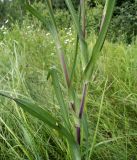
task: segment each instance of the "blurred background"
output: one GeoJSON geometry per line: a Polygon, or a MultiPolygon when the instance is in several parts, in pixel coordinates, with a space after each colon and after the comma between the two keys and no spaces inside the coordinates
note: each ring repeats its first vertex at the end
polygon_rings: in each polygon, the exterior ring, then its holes
{"type": "MultiPolygon", "coordinates": [[[[119,0],[117,2],[113,17],[111,24],[109,28],[108,38],[113,41],[116,41],[121,40],[127,43],[131,43],[134,39],[134,38],[137,34],[137,1],[135,0],[119,0]]],[[[18,23],[21,25],[23,21],[26,17],[31,19],[30,15],[28,16],[22,5],[22,2],[19,0],[1,0],[0,3],[0,27],[3,29],[4,26],[9,27],[11,27],[13,24],[18,23]]],[[[87,32],[91,32],[91,29],[95,31],[95,33],[98,33],[100,23],[100,19],[102,14],[102,9],[104,4],[104,0],[86,0],[87,12],[87,21],[86,25],[87,29],[87,32]]],[[[54,10],[56,13],[56,20],[60,27],[66,27],[70,25],[71,21],[70,14],[69,16],[68,11],[64,0],[51,0],[52,5],[54,10]]],[[[43,0],[28,0],[31,4],[38,8],[45,16],[46,17],[47,15],[45,1],[43,0]]],[[[77,10],[79,5],[79,0],[73,0],[73,4],[77,10]]]]}

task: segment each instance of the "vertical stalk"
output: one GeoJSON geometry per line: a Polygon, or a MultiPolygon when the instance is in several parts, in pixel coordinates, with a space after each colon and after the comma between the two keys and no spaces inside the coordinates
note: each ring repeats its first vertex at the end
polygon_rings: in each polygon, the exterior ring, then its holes
{"type": "Polygon", "coordinates": [[[106,0],[105,6],[103,11],[102,18],[100,26],[100,31],[99,32],[103,31],[102,30],[103,25],[105,20],[107,8],[108,2],[108,0],[106,0]]]}
{"type": "Polygon", "coordinates": [[[62,48],[59,36],[56,24],[54,14],[50,4],[51,1],[50,0],[46,0],[48,7],[51,19],[52,24],[52,28],[50,28],[52,34],[56,45],[56,47],[58,51],[60,61],[64,76],[68,90],[70,96],[73,100],[74,103],[75,101],[75,94],[74,90],[70,85],[70,77],[67,66],[67,63],[65,59],[65,56],[63,48],[62,48]]]}
{"type": "Polygon", "coordinates": [[[95,65],[100,53],[100,49],[101,50],[104,43],[104,42],[108,29],[110,23],[114,8],[116,0],[106,0],[105,8],[104,10],[105,16],[104,14],[105,18],[103,18],[102,26],[101,31],[99,34],[98,38],[94,47],[92,51],[92,54],[88,63],[85,69],[84,74],[84,78],[89,81],[93,73],[95,65]]]}
{"type": "Polygon", "coordinates": [[[80,127],[81,126],[76,126],[77,139],[77,143],[80,145],[81,134],[80,127]]]}
{"type": "Polygon", "coordinates": [[[82,118],[82,116],[84,112],[85,101],[87,93],[88,87],[88,83],[85,82],[83,86],[82,99],[81,100],[79,113],[78,117],[79,115],[79,125],[76,126],[77,136],[77,140],[78,144],[80,144],[81,134],[81,129],[80,122],[82,118]]]}
{"type": "Polygon", "coordinates": [[[72,70],[70,76],[70,86],[71,88],[73,78],[75,73],[76,65],[78,52],[79,38],[77,34],[76,41],[75,54],[73,63],[72,70]]]}
{"type": "Polygon", "coordinates": [[[50,28],[51,32],[53,36],[54,42],[55,40],[56,47],[58,51],[59,55],[59,57],[61,64],[64,75],[66,82],[66,83],[68,87],[70,82],[69,75],[66,61],[65,60],[64,52],[61,45],[60,39],[59,37],[57,28],[54,16],[53,10],[51,6],[51,0],[46,0],[48,6],[49,12],[51,18],[52,28],[50,28]]]}
{"type": "Polygon", "coordinates": [[[88,84],[86,83],[84,83],[82,97],[80,106],[79,119],[82,119],[83,112],[84,110],[85,100],[87,92],[88,86],[88,84]]]}
{"type": "Polygon", "coordinates": [[[53,10],[52,5],[52,0],[49,0],[50,5],[53,10]]]}
{"type": "MultiPolygon", "coordinates": [[[[78,114],[79,124],[77,124],[76,129],[77,142],[80,146],[81,136],[81,125],[80,121],[81,121],[84,110],[85,101],[87,90],[87,84],[85,81],[83,88],[82,97],[80,105],[80,109],[78,114]]],[[[85,37],[86,29],[85,25],[86,21],[85,16],[85,0],[80,0],[80,17],[82,25],[82,33],[83,39],[85,42],[85,37]]]]}

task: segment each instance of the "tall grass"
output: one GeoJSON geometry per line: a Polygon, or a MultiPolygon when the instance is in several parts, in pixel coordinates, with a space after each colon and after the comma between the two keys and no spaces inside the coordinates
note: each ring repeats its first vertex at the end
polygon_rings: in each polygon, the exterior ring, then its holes
{"type": "MultiPolygon", "coordinates": [[[[93,155],[93,149],[101,145],[109,142],[106,141],[96,144],[97,138],[97,133],[101,116],[102,110],[103,102],[105,98],[105,94],[108,89],[107,87],[108,80],[104,80],[105,82],[101,98],[99,113],[97,120],[97,124],[95,128],[95,132],[93,136],[92,143],[90,143],[89,138],[89,129],[87,119],[86,103],[86,99],[88,95],[88,86],[92,78],[95,67],[96,64],[101,52],[100,52],[104,43],[105,38],[113,10],[115,1],[106,1],[106,3],[101,24],[99,36],[93,48],[91,54],[85,37],[85,19],[84,10],[83,5],[81,5],[82,25],[81,27],[79,20],[80,18],[78,17],[70,0],[65,0],[75,25],[75,29],[77,33],[77,39],[75,51],[75,58],[73,66],[70,72],[67,59],[65,56],[65,50],[62,45],[57,28],[55,20],[53,11],[50,4],[50,1],[46,1],[48,6],[50,19],[48,23],[45,24],[46,21],[44,19],[33,7],[28,4],[25,4],[26,9],[28,10],[42,22],[50,31],[54,41],[56,45],[56,51],[58,55],[60,62],[65,81],[65,88],[60,83],[61,80],[59,78],[60,71],[54,66],[50,68],[48,75],[48,79],[51,77],[55,95],[60,109],[60,120],[56,117],[51,114],[47,110],[42,108],[36,103],[32,100],[20,95],[12,94],[3,90],[0,94],[11,99],[24,110],[45,123],[53,130],[57,131],[55,135],[59,134],[66,143],[65,144],[69,149],[67,154],[71,155],[71,159],[80,159],[84,156],[84,159],[90,159],[93,155]],[[81,81],[80,86],[83,86],[83,90],[80,99],[78,95],[79,91],[76,90],[73,80],[74,76],[73,72],[77,72],[76,65],[77,63],[78,41],[79,39],[82,66],[80,72],[82,75],[82,79],[77,80],[81,81]],[[62,90],[67,90],[67,95],[66,93],[65,97],[62,90]],[[69,99],[66,103],[66,96],[69,99]],[[83,152],[83,147],[85,147],[84,150],[86,152],[83,152]]],[[[19,141],[14,134],[10,130],[6,124],[1,118],[1,121],[3,124],[9,131],[16,141],[18,145],[22,146],[19,141]]],[[[28,154],[24,147],[20,147],[29,160],[33,158],[28,154]]],[[[111,141],[115,141],[119,139],[125,138],[125,137],[120,137],[109,140],[111,141]]],[[[17,74],[20,80],[22,76],[18,70],[17,74]]],[[[31,139],[27,131],[23,129],[24,133],[31,139]]],[[[127,123],[126,116],[126,110],[125,113],[125,128],[127,123]]],[[[24,112],[21,116],[23,120],[25,124],[24,112]]],[[[15,56],[17,60],[16,68],[18,68],[18,58],[15,56]]],[[[16,44],[14,52],[16,55],[16,44]]],[[[126,135],[126,140],[128,141],[128,136],[126,135]]],[[[85,3],[81,0],[81,4],[85,3]]],[[[30,143],[33,148],[33,143],[30,143]]],[[[34,146],[33,151],[36,150],[34,146]]],[[[129,134],[130,136],[135,134],[129,134]]],[[[60,142],[57,142],[59,146],[60,142]]],[[[128,75],[130,80],[130,75],[128,75]]],[[[40,155],[35,155],[38,157],[40,155]]],[[[117,77],[114,78],[117,80],[117,77]]]]}
{"type": "MultiPolygon", "coordinates": [[[[120,159],[136,159],[136,112],[137,114],[136,105],[136,53],[137,49],[136,45],[127,46],[123,44],[113,44],[106,42],[102,50],[102,55],[99,59],[89,86],[89,88],[86,99],[86,105],[88,114],[89,143],[86,143],[85,138],[81,143],[81,156],[83,159],[90,154],[92,159],[120,159]]],[[[51,80],[46,80],[48,69],[52,65],[56,64],[58,68],[58,72],[57,72],[62,91],[66,104],[69,104],[68,92],[66,88],[60,68],[52,39],[47,31],[42,30],[37,25],[32,27],[32,21],[28,26],[25,21],[21,29],[15,25],[12,31],[7,31],[3,41],[0,42],[0,76],[0,88],[3,90],[9,90],[13,95],[18,96],[17,92],[23,94],[34,102],[34,101],[60,121],[62,120],[59,105],[57,101],[54,89],[51,85],[51,80]]],[[[0,105],[0,127],[1,125],[0,136],[1,150],[0,154],[3,159],[71,159],[70,151],[67,146],[66,139],[59,135],[56,130],[52,130],[46,125],[44,123],[24,112],[18,107],[14,101],[10,101],[2,97],[1,96],[0,105]]],[[[65,55],[68,60],[68,69],[72,68],[72,63],[74,56],[75,48],[72,48],[74,40],[75,34],[71,35],[71,38],[66,37],[66,32],[70,34],[70,29],[61,31],[61,42],[65,51],[65,55]],[[71,40],[66,45],[66,38],[71,40]]],[[[77,69],[74,75],[72,84],[76,87],[80,107],[80,100],[82,96],[81,75],[81,70],[80,55],[78,54],[76,69],[77,69]]],[[[89,43],[91,38],[95,42],[96,37],[92,35],[88,41],[89,43]]],[[[71,112],[71,117],[72,119],[73,112],[71,112]]],[[[74,129],[74,136],[75,134],[75,127],[74,129]]]]}

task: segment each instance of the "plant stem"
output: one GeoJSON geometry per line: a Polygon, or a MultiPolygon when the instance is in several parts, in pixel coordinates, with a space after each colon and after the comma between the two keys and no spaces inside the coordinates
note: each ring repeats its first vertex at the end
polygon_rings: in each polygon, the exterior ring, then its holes
{"type": "Polygon", "coordinates": [[[87,92],[88,84],[86,83],[84,83],[82,97],[80,106],[79,119],[82,119],[83,112],[84,110],[85,100],[87,92]]]}
{"type": "Polygon", "coordinates": [[[80,146],[81,135],[81,131],[80,122],[81,121],[84,110],[86,96],[88,88],[88,85],[85,81],[83,88],[82,97],[80,107],[79,116],[78,114],[79,118],[79,125],[76,126],[76,127],[77,141],[80,146]]]}
{"type": "Polygon", "coordinates": [[[80,146],[81,133],[81,131],[80,126],[78,126],[76,127],[77,137],[77,142],[80,146]]]}

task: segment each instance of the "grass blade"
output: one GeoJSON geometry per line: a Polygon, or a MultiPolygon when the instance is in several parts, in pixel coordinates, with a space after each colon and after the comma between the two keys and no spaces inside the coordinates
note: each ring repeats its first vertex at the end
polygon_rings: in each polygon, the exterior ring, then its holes
{"type": "Polygon", "coordinates": [[[65,1],[70,12],[75,25],[75,27],[79,37],[80,45],[82,56],[81,54],[82,58],[81,56],[83,67],[83,68],[85,67],[88,61],[88,50],[87,43],[86,43],[84,38],[83,36],[83,32],[81,28],[80,22],[79,21],[79,17],[77,15],[72,2],[71,0],[65,0],[65,1]]]}
{"type": "MultiPolygon", "coordinates": [[[[72,91],[72,86],[70,90],[69,87],[70,89],[70,76],[68,70],[67,63],[65,57],[63,48],[62,48],[58,33],[55,20],[52,8],[51,7],[50,2],[49,0],[45,1],[47,2],[47,4],[49,11],[51,22],[47,24],[47,26],[49,29],[52,35],[56,45],[57,51],[60,61],[63,72],[64,77],[68,88],[69,90],[69,94],[72,96],[70,96],[73,100],[74,103],[75,101],[75,93],[76,92],[72,91]]],[[[45,20],[44,17],[43,17],[31,6],[27,4],[26,3],[26,7],[28,10],[29,11],[41,21],[46,26],[45,20]]]]}
{"type": "Polygon", "coordinates": [[[84,72],[84,79],[85,77],[87,81],[88,80],[91,78],[95,65],[97,59],[98,59],[100,51],[103,45],[107,32],[109,25],[113,12],[114,7],[115,5],[115,1],[117,0],[107,0],[106,3],[108,5],[105,5],[106,9],[106,13],[105,17],[103,21],[104,22],[102,26],[102,29],[100,33],[96,43],[93,49],[91,57],[88,64],[87,65],[84,72]]]}
{"type": "Polygon", "coordinates": [[[48,21],[47,23],[46,20],[38,11],[37,13],[37,10],[30,5],[28,4],[25,5],[26,9],[40,21],[44,24],[45,27],[49,29],[51,33],[53,38],[56,45],[57,50],[61,65],[64,75],[65,80],[66,80],[67,85],[68,87],[70,82],[69,75],[67,65],[67,63],[64,55],[64,51],[61,45],[60,39],[58,33],[55,20],[52,8],[51,7],[50,1],[49,0],[45,1],[47,2],[47,4],[49,12],[50,18],[50,22],[48,21]]]}
{"type": "Polygon", "coordinates": [[[100,32],[101,32],[104,22],[106,14],[108,4],[108,0],[106,0],[105,6],[103,12],[101,23],[100,28],[100,32]]]}
{"type": "Polygon", "coordinates": [[[76,45],[75,50],[74,59],[71,72],[70,77],[70,88],[71,86],[75,72],[76,68],[77,61],[78,53],[78,46],[79,42],[79,38],[77,35],[76,41],[76,45]]]}
{"type": "Polygon", "coordinates": [[[56,47],[58,51],[60,61],[64,75],[64,77],[66,81],[68,88],[70,83],[69,71],[68,73],[67,63],[65,58],[64,51],[62,47],[58,33],[58,32],[55,20],[53,11],[51,5],[50,0],[46,0],[50,16],[52,26],[51,24],[51,28],[52,28],[51,32],[53,36],[54,42],[55,40],[56,47]]]}
{"type": "Polygon", "coordinates": [[[46,123],[47,125],[53,129],[57,130],[60,134],[65,136],[66,137],[71,138],[67,136],[70,136],[69,132],[51,115],[44,109],[43,109],[34,102],[31,100],[27,98],[17,97],[15,97],[11,96],[9,92],[1,91],[0,90],[0,95],[11,99],[12,100],[13,100],[25,111],[29,113],[33,116],[46,123]]]}
{"type": "Polygon", "coordinates": [[[105,84],[101,99],[101,101],[99,109],[98,118],[95,130],[93,138],[93,141],[90,148],[89,156],[89,160],[90,160],[90,159],[92,155],[96,140],[97,134],[97,133],[99,126],[101,116],[103,105],[103,103],[105,95],[107,84],[108,80],[107,78],[105,84]]]}
{"type": "Polygon", "coordinates": [[[73,160],[78,160],[82,159],[80,157],[80,153],[78,144],[76,143],[72,134],[64,127],[52,116],[48,113],[49,112],[43,109],[35,103],[32,101],[26,98],[20,98],[22,97],[16,98],[18,97],[13,97],[9,92],[1,91],[0,90],[0,95],[15,101],[23,110],[29,113],[33,116],[39,119],[40,120],[41,120],[45,123],[51,128],[57,130],[60,135],[65,136],[68,141],[70,148],[70,150],[73,160]]]}
{"type": "Polygon", "coordinates": [[[85,39],[86,33],[86,21],[85,8],[85,0],[80,0],[81,16],[82,28],[82,30],[84,39],[85,39]]]}
{"type": "MultiPolygon", "coordinates": [[[[28,158],[30,160],[32,160],[33,159],[31,155],[30,154],[26,149],[21,143],[19,139],[14,133],[11,129],[4,121],[0,116],[0,121],[5,127],[15,140],[20,147],[20,148],[28,158]]],[[[3,137],[6,143],[9,144],[5,138],[3,137]]],[[[14,150],[14,149],[13,148],[13,150],[14,150]]]]}
{"type": "Polygon", "coordinates": [[[69,114],[68,116],[69,112],[68,107],[66,106],[62,92],[59,82],[58,74],[57,73],[57,69],[56,71],[55,67],[52,67],[49,72],[49,74],[50,74],[52,78],[52,82],[55,92],[61,111],[61,114],[63,118],[63,120],[69,129],[71,129],[69,121],[69,114]]]}

